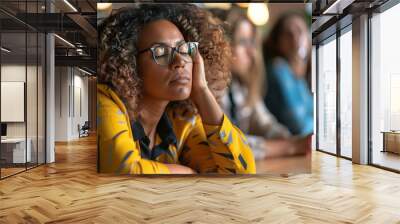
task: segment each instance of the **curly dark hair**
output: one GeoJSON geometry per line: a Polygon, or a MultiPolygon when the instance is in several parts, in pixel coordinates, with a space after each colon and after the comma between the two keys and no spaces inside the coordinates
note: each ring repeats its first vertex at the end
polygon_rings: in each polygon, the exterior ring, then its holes
{"type": "MultiPolygon", "coordinates": [[[[114,90],[123,101],[127,109],[131,119],[135,119],[137,115],[137,106],[142,93],[142,79],[138,73],[137,66],[136,56],[138,52],[137,43],[139,34],[145,25],[153,21],[165,19],[175,24],[183,35],[186,41],[194,41],[199,42],[199,51],[203,57],[208,86],[218,101],[218,93],[223,91],[230,82],[229,60],[231,55],[229,42],[225,39],[224,30],[219,21],[210,16],[210,13],[192,4],[141,4],[136,7],[123,8],[105,19],[99,26],[99,45],[98,82],[106,84],[114,90]]],[[[169,107],[174,107],[179,106],[196,113],[197,111],[193,103],[189,99],[184,101],[178,101],[170,102],[169,107]]]]}

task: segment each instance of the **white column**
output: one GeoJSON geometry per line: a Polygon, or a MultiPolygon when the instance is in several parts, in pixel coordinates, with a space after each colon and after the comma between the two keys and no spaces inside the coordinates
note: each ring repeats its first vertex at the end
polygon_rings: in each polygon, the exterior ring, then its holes
{"type": "Polygon", "coordinates": [[[353,20],[352,29],[353,33],[352,38],[353,53],[352,58],[353,68],[352,92],[353,96],[352,105],[352,159],[354,163],[361,164],[368,164],[368,59],[368,15],[363,15],[353,20]]]}
{"type": "MultiPolygon", "coordinates": [[[[50,163],[55,162],[55,147],[54,143],[55,127],[55,69],[55,49],[54,34],[50,33],[46,35],[46,163],[50,163]]],[[[49,0],[46,5],[47,9],[47,12],[54,12],[54,7],[49,0]]]]}
{"type": "Polygon", "coordinates": [[[315,45],[313,45],[312,48],[312,73],[311,90],[313,97],[313,112],[314,132],[312,136],[312,150],[316,150],[316,144],[317,132],[316,125],[318,121],[316,119],[316,103],[317,99],[316,94],[317,90],[316,79],[316,65],[317,61],[316,60],[316,56],[317,50],[315,45]]]}
{"type": "Polygon", "coordinates": [[[54,34],[47,34],[46,39],[47,50],[46,55],[47,66],[46,77],[46,101],[47,105],[46,112],[47,115],[46,120],[46,141],[47,145],[46,152],[46,163],[51,163],[55,161],[54,137],[55,131],[55,73],[54,69],[55,65],[54,50],[55,46],[54,41],[54,34]]]}

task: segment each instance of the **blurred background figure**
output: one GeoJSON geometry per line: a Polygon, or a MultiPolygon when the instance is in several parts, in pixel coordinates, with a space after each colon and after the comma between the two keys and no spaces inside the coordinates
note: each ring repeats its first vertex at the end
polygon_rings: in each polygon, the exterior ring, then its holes
{"type": "Polygon", "coordinates": [[[287,127],[293,135],[299,135],[304,136],[313,133],[313,100],[312,95],[307,84],[306,77],[309,76],[310,68],[309,70],[311,47],[311,43],[309,31],[303,13],[294,11],[283,14],[277,21],[263,44],[263,51],[267,68],[267,76],[266,87],[268,91],[264,99],[266,105],[279,122],[287,127]]]}
{"type": "Polygon", "coordinates": [[[221,103],[225,112],[238,127],[245,133],[256,159],[261,159],[282,156],[301,154],[305,153],[305,141],[301,139],[289,138],[290,132],[285,126],[281,125],[269,111],[263,101],[265,73],[263,61],[260,50],[260,38],[255,25],[246,15],[241,8],[233,6],[229,10],[219,9],[211,9],[209,10],[226,24],[225,29],[231,42],[232,50],[232,58],[231,65],[232,81],[223,98],[221,103]]]}

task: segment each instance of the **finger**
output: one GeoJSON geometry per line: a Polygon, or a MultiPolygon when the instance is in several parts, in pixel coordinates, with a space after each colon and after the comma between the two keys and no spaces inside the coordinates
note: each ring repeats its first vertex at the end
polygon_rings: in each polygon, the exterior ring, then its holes
{"type": "Polygon", "coordinates": [[[204,64],[203,59],[199,51],[197,51],[194,57],[194,63],[196,63],[203,64],[203,62],[204,64]]]}
{"type": "Polygon", "coordinates": [[[197,52],[194,59],[194,64],[193,68],[196,73],[203,74],[205,72],[204,69],[204,62],[202,57],[200,53],[198,52],[197,52]]]}

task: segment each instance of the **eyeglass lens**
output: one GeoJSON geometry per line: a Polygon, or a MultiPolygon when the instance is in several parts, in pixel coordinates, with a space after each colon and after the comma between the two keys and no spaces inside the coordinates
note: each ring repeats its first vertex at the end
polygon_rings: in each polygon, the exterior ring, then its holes
{"type": "Polygon", "coordinates": [[[197,46],[195,42],[188,42],[180,45],[175,48],[170,47],[165,45],[159,45],[154,47],[152,51],[156,63],[160,65],[169,65],[173,60],[176,53],[175,50],[179,53],[183,60],[189,63],[192,62],[192,61],[197,49],[197,46]]]}

